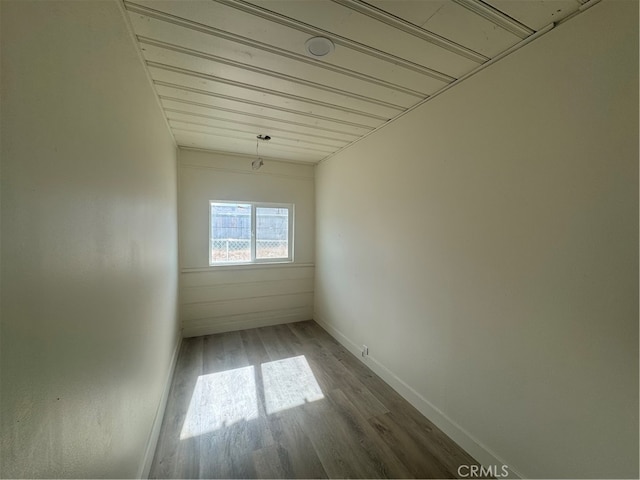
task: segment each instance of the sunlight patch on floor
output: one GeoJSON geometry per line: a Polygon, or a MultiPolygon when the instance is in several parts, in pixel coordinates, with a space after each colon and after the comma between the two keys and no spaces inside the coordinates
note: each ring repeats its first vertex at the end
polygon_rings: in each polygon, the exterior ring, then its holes
{"type": "Polygon", "coordinates": [[[230,426],[241,421],[246,421],[259,418],[254,366],[240,368],[201,376],[197,380],[180,436],[180,440],[215,431],[221,428],[230,426]]]}
{"type": "Polygon", "coordinates": [[[264,392],[266,414],[271,414],[325,398],[305,357],[302,355],[261,364],[260,372],[256,371],[254,366],[250,366],[199,376],[194,389],[180,435],[181,440],[217,431],[222,428],[229,427],[239,422],[252,420],[259,418],[258,388],[262,388],[264,392]],[[257,378],[256,373],[262,374],[257,378]]]}
{"type": "Polygon", "coordinates": [[[267,414],[270,414],[322,399],[324,396],[305,357],[303,355],[266,363],[261,365],[267,414]]]}

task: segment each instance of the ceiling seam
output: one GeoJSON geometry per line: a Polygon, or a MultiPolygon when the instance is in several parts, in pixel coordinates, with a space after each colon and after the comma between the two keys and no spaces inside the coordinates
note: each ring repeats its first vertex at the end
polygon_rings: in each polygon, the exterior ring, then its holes
{"type": "Polygon", "coordinates": [[[360,0],[332,0],[333,2],[380,22],[444,49],[478,63],[483,63],[489,60],[489,57],[464,46],[405,20],[392,14],[360,0]]]}
{"type": "Polygon", "coordinates": [[[455,3],[476,14],[490,21],[496,25],[510,32],[522,39],[524,39],[536,32],[535,31],[517,20],[496,9],[490,5],[480,0],[450,0],[455,3]]]}

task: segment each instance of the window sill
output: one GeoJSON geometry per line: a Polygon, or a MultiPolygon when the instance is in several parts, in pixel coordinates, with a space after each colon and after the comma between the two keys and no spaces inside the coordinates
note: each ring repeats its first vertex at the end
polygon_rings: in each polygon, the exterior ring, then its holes
{"type": "Polygon", "coordinates": [[[181,273],[196,273],[218,271],[222,270],[226,271],[233,270],[247,270],[254,269],[277,268],[303,268],[314,267],[315,263],[297,263],[289,261],[284,261],[282,262],[248,263],[241,263],[213,265],[206,267],[189,267],[180,269],[181,273]]]}

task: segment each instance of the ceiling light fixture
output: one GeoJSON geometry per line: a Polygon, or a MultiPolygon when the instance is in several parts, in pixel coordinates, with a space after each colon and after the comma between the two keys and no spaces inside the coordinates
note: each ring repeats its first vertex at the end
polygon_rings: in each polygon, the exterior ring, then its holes
{"type": "Polygon", "coordinates": [[[329,39],[325,37],[317,36],[308,39],[305,43],[305,49],[308,55],[312,57],[317,58],[323,57],[333,52],[335,47],[333,42],[329,39]]]}
{"type": "Polygon", "coordinates": [[[268,135],[264,135],[264,136],[261,134],[256,137],[257,138],[256,143],[256,159],[252,161],[251,165],[253,170],[258,170],[261,166],[265,165],[263,160],[259,155],[259,143],[261,140],[264,141],[268,141],[272,138],[268,135]]]}
{"type": "Polygon", "coordinates": [[[253,160],[251,165],[253,170],[257,170],[262,166],[264,165],[264,161],[260,158],[256,158],[258,159],[253,160]]]}

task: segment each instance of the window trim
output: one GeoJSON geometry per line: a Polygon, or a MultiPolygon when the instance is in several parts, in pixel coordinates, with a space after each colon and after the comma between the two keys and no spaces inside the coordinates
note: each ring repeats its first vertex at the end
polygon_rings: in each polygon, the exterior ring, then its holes
{"type": "Polygon", "coordinates": [[[209,220],[208,239],[208,261],[209,267],[245,266],[250,265],[263,264],[294,263],[294,225],[295,205],[291,203],[258,202],[235,200],[209,200],[208,205],[208,216],[209,220]],[[211,207],[215,204],[241,204],[250,205],[251,209],[251,240],[250,244],[251,254],[251,261],[245,262],[213,262],[212,255],[212,222],[211,207]],[[260,259],[256,258],[256,208],[279,208],[288,210],[288,256],[280,258],[272,258],[260,259]]]}

